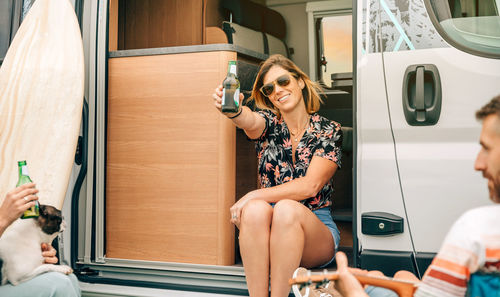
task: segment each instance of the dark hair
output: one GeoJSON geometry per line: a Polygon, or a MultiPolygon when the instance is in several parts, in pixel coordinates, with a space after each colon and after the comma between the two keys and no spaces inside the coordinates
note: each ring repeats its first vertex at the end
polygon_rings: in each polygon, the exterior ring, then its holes
{"type": "Polygon", "coordinates": [[[480,120],[484,120],[488,115],[495,114],[500,117],[500,95],[499,95],[495,97],[490,101],[490,102],[485,105],[476,112],[476,119],[480,120]]]}
{"type": "Polygon", "coordinates": [[[260,88],[262,87],[264,77],[273,66],[278,66],[291,73],[296,80],[303,79],[305,86],[302,92],[307,113],[311,114],[319,110],[322,101],[319,95],[321,89],[318,84],[314,82],[297,66],[289,59],[281,55],[276,54],[271,56],[262,63],[254,84],[251,97],[255,102],[257,107],[261,109],[266,109],[274,111],[279,117],[281,113],[274,106],[269,99],[260,92],[260,88]]]}

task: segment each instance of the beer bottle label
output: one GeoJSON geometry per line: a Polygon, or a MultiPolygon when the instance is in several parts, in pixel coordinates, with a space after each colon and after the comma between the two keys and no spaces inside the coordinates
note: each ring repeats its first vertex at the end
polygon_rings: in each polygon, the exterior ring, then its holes
{"type": "Polygon", "coordinates": [[[21,169],[22,175],[26,176],[30,176],[29,175],[28,171],[27,166],[22,166],[21,169]]]}
{"type": "Polygon", "coordinates": [[[237,108],[239,107],[239,98],[240,90],[239,88],[235,90],[234,95],[234,102],[237,108]]]}

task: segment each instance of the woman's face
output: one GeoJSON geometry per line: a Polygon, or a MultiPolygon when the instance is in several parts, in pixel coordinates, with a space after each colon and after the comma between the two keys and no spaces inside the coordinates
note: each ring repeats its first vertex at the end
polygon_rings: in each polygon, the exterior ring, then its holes
{"type": "Polygon", "coordinates": [[[267,97],[276,108],[280,110],[281,113],[287,113],[292,111],[301,106],[305,109],[305,105],[303,99],[302,90],[305,85],[304,81],[301,79],[295,79],[290,72],[278,66],[272,66],[264,77],[263,80],[263,85],[269,84],[273,84],[274,88],[273,92],[269,95],[267,97]],[[288,76],[290,81],[288,85],[280,85],[277,81],[282,81],[283,76],[288,76]]]}

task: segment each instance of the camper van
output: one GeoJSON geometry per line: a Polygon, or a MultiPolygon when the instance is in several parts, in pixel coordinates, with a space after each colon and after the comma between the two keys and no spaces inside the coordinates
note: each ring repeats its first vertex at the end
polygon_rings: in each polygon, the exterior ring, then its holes
{"type": "MultiPolygon", "coordinates": [[[[61,261],[72,266],[80,282],[83,296],[193,296],[206,294],[248,295],[237,239],[238,231],[230,224],[229,207],[247,192],[258,187],[255,145],[213,106],[211,95],[226,75],[228,61],[236,61],[245,105],[254,108],[249,96],[260,63],[270,55],[278,53],[290,58],[323,88],[323,101],[319,114],[341,123],[343,131],[343,166],[335,173],[331,212],[341,232],[340,250],[347,253],[351,266],[379,270],[389,275],[402,268],[422,276],[454,220],[467,209],[489,203],[485,182],[472,167],[479,148],[480,124],[474,119],[474,112],[500,92],[500,0],[193,0],[71,0],[81,27],[85,58],[85,93],[81,134],[63,210],[69,228],[55,242],[61,261]]],[[[3,58],[32,0],[8,0],[0,2],[0,63],[3,58]]]]}

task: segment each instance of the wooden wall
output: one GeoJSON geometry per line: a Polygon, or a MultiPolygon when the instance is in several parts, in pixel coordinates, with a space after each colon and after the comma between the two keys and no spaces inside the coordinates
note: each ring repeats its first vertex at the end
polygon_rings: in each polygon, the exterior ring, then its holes
{"type": "Polygon", "coordinates": [[[109,50],[117,50],[164,47],[173,46],[198,45],[206,43],[206,27],[210,26],[221,28],[223,16],[220,6],[220,0],[109,0],[109,50]]]}
{"type": "Polygon", "coordinates": [[[235,202],[235,126],[215,109],[211,95],[214,89],[226,75],[228,61],[237,59],[234,52],[206,52],[136,57],[109,58],[106,187],[106,257],[113,258],[224,265],[234,264],[234,226],[229,223],[229,207],[235,202]]]}

